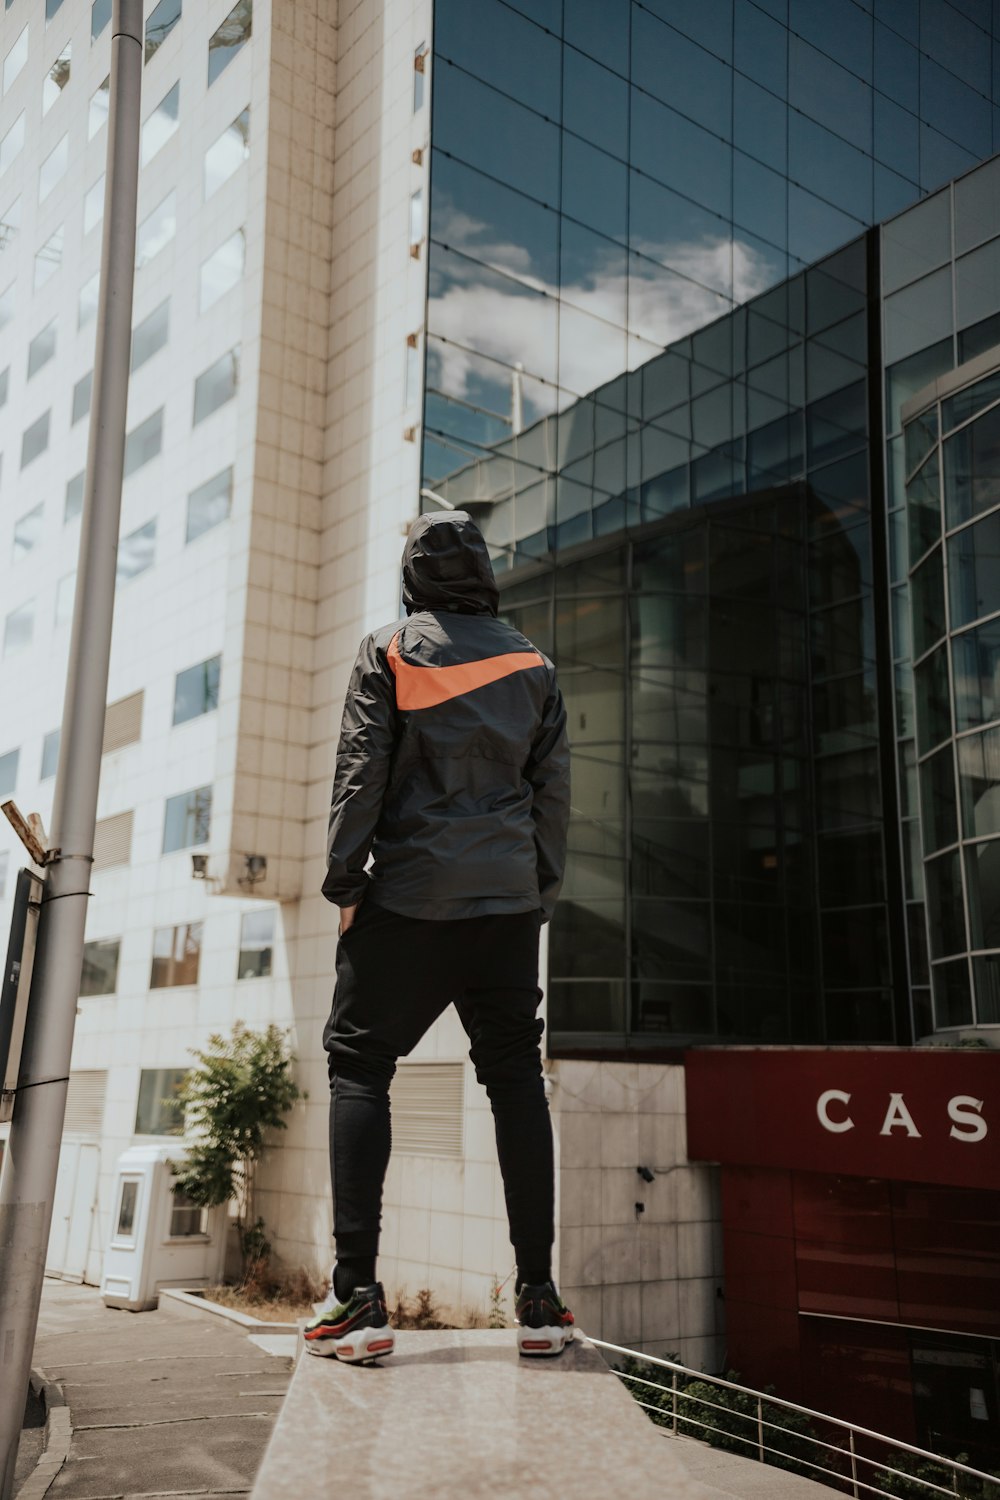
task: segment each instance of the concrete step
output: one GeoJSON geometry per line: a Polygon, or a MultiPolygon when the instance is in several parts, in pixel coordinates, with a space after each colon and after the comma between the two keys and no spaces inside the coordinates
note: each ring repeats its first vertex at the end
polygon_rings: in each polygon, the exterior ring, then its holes
{"type": "Polygon", "coordinates": [[[626,1493],[633,1500],[705,1500],[713,1493],[689,1475],[681,1457],[682,1445],[669,1440],[651,1424],[595,1349],[579,1338],[557,1359],[526,1359],[517,1355],[513,1331],[446,1330],[397,1333],[395,1355],[379,1364],[354,1367],[304,1354],[299,1361],[252,1491],[253,1500],[300,1500],[307,1494],[348,1493],[357,1500],[472,1500],[549,1493],[560,1500],[583,1500],[626,1493]]]}

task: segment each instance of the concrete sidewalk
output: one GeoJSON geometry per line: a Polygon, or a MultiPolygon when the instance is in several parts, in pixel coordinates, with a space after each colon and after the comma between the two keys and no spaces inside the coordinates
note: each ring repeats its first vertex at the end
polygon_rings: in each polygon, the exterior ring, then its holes
{"type": "MultiPolygon", "coordinates": [[[[596,1484],[606,1448],[622,1447],[612,1489],[630,1470],[630,1495],[715,1500],[821,1500],[830,1490],[767,1466],[653,1429],[607,1371],[600,1377],[586,1422],[576,1423],[582,1392],[570,1390],[603,1367],[596,1351],[577,1348],[560,1363],[522,1367],[514,1352],[513,1333],[403,1333],[396,1357],[381,1368],[358,1370],[306,1358],[295,1385],[301,1399],[285,1415],[286,1433],[275,1435],[258,1494],[324,1495],[346,1484],[357,1497],[383,1495],[382,1478],[393,1476],[388,1492],[401,1498],[435,1493],[416,1459],[438,1427],[464,1412],[465,1445],[450,1452],[449,1474],[463,1470],[467,1493],[519,1498],[541,1485],[565,1495],[607,1493],[607,1481],[596,1484]],[[382,1459],[372,1480],[366,1460],[336,1474],[325,1459],[333,1435],[341,1451],[370,1452],[373,1434],[380,1434],[382,1459]],[[555,1459],[525,1473],[526,1445],[547,1403],[555,1402],[542,1425],[542,1445],[555,1459]],[[558,1416],[575,1418],[573,1430],[560,1430],[558,1416]],[[506,1476],[506,1488],[482,1481],[506,1476]]],[[[137,1314],[107,1309],[94,1288],[46,1279],[33,1364],[64,1389],[72,1429],[67,1460],[48,1490],[47,1500],[130,1500],[193,1496],[211,1500],[250,1494],[292,1374],[287,1338],[263,1336],[260,1345],[222,1320],[161,1311],[137,1314]]]]}
{"type": "Polygon", "coordinates": [[[249,1493],[290,1377],[292,1360],[267,1354],[222,1322],[188,1319],[157,1311],[137,1314],[105,1308],[96,1289],[46,1279],[33,1363],[64,1388],[73,1428],[69,1457],[47,1494],[49,1500],[109,1500],[113,1497],[198,1495],[203,1500],[249,1493]]]}

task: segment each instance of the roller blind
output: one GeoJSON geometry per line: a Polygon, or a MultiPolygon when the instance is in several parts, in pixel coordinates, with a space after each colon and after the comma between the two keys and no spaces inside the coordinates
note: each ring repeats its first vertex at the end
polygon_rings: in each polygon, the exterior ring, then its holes
{"type": "Polygon", "coordinates": [[[464,1063],[415,1062],[400,1064],[391,1087],[392,1127],[393,1152],[404,1154],[461,1157],[463,1153],[464,1063]]]}

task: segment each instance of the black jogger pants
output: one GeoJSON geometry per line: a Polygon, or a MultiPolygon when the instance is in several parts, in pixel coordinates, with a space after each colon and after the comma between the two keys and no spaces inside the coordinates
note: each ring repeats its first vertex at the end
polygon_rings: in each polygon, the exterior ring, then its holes
{"type": "Polygon", "coordinates": [[[324,1032],[331,1086],[330,1152],[337,1254],[340,1259],[374,1257],[378,1250],[383,1184],[391,1148],[389,1089],[398,1057],[408,1054],[452,1002],[470,1039],[470,1057],[491,1101],[512,1242],[519,1266],[548,1262],[553,1239],[553,1156],[551,1122],[544,1089],[539,1044],[543,1026],[537,1016],[539,912],[436,921],[404,917],[366,900],[338,945],[333,1010],[324,1032]]]}

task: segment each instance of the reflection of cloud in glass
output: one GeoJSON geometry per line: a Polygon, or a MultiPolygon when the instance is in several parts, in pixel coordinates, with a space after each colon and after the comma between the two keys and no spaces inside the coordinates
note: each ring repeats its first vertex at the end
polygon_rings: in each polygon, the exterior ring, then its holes
{"type": "Polygon", "coordinates": [[[629,359],[620,310],[627,306],[627,332],[662,348],[728,311],[734,303],[703,284],[727,279],[731,263],[735,305],[748,300],[773,283],[773,268],[760,249],[719,235],[694,241],[638,245],[624,274],[622,248],[609,242],[605,251],[595,235],[595,250],[586,268],[576,262],[573,279],[559,284],[536,273],[528,248],[487,234],[487,224],[447,205],[436,212],[435,232],[450,248],[433,247],[429,331],[450,341],[440,351],[440,387],[455,398],[468,399],[473,383],[475,356],[472,351],[557,384],[563,389],[560,405],[599,386],[641,360],[629,359]],[[559,300],[587,316],[585,321],[567,314],[562,339],[557,332],[559,300]]]}

